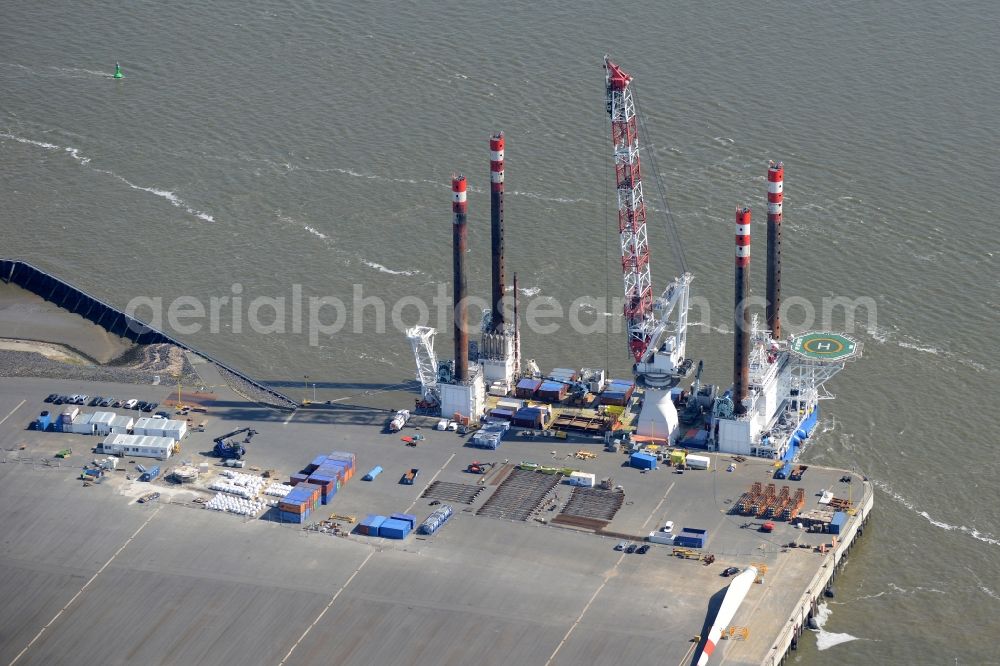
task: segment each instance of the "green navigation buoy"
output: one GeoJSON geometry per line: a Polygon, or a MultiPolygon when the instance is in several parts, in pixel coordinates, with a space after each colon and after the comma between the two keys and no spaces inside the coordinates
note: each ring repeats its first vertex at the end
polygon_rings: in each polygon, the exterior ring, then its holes
{"type": "Polygon", "coordinates": [[[115,71],[112,78],[116,79],[120,79],[124,78],[120,65],[116,60],[115,71]]]}

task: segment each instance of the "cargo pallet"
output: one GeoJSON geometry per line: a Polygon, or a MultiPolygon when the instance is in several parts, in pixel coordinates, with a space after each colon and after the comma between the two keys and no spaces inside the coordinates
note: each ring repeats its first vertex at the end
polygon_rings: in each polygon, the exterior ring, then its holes
{"type": "Polygon", "coordinates": [[[505,519],[524,521],[541,506],[544,498],[561,482],[562,474],[547,474],[519,469],[515,469],[478,511],[476,515],[505,519]]]}
{"type": "Polygon", "coordinates": [[[421,497],[465,504],[472,504],[478,496],[485,488],[481,486],[440,481],[435,481],[422,493],[421,497]]]}
{"type": "Polygon", "coordinates": [[[620,492],[593,488],[577,487],[573,491],[560,515],[599,520],[611,522],[624,502],[624,494],[620,492]]]}

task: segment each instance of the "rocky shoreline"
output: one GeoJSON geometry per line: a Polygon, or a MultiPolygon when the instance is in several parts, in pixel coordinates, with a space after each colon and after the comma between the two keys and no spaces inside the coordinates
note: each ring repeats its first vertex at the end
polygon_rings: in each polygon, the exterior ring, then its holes
{"type": "Polygon", "coordinates": [[[218,372],[234,392],[253,402],[283,410],[293,410],[298,408],[297,403],[286,400],[261,389],[257,386],[246,381],[242,378],[220,366],[216,366],[218,372]]]}

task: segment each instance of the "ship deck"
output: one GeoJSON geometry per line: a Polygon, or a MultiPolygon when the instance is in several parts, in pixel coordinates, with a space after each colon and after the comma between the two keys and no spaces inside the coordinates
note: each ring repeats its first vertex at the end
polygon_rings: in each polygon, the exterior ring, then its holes
{"type": "MultiPolygon", "coordinates": [[[[755,530],[759,520],[729,514],[732,503],[756,481],[770,482],[774,463],[750,459],[726,473],[729,456],[713,456],[714,470],[673,473],[668,467],[644,473],[627,467],[625,455],[604,452],[600,441],[572,434],[566,439],[507,438],[499,450],[487,452],[463,446],[465,437],[432,429],[436,419],[413,418],[401,434],[382,431],[388,412],[346,404],[301,409],[290,415],[255,406],[223,387],[208,405],[206,432],[189,434],[178,459],[207,460],[213,437],[245,425],[259,431],[249,446],[248,465],[288,475],[332,448],[357,452],[357,476],[314,516],[415,513],[421,521],[433,508],[422,493],[434,481],[484,487],[468,504],[454,503],[456,514],[436,535],[395,541],[353,535],[341,538],[292,526],[209,511],[192,502],[199,491],[161,481],[150,484],[126,480],[134,465],[89,488],[76,478],[100,438],[27,430],[41,409],[58,409],[41,402],[48,393],[113,394],[163,402],[170,388],[18,378],[0,384],[0,500],[8,509],[0,515],[2,581],[0,623],[5,629],[0,660],[22,664],[60,663],[69,654],[82,663],[460,664],[691,663],[696,636],[705,633],[729,581],[719,575],[726,566],[768,565],[763,584],[754,585],[733,623],[749,628],[748,639],[724,641],[711,663],[759,664],[774,656],[775,641],[827,560],[812,548],[831,541],[830,535],[809,534],[780,522],[772,535],[755,530]],[[477,515],[512,475],[509,466],[522,460],[594,473],[624,487],[624,500],[609,522],[581,516],[552,523],[573,492],[565,483],[544,494],[537,512],[524,521],[477,515]],[[671,556],[671,547],[654,545],[646,556],[613,550],[621,536],[640,538],[665,522],[709,530],[705,551],[717,558],[711,566],[671,556]],[[475,460],[501,463],[486,476],[467,473],[466,466],[475,460]],[[151,489],[161,491],[160,501],[138,505],[134,499],[151,489]],[[398,484],[403,471],[420,468],[416,485],[398,484]],[[417,429],[425,437],[413,448],[399,440],[417,429]],[[385,471],[371,483],[360,478],[376,464],[385,471]],[[69,446],[75,454],[57,464],[52,454],[69,446]],[[573,454],[582,448],[598,454],[594,460],[577,460],[573,454]],[[792,540],[811,547],[786,548],[792,540]]],[[[871,489],[860,477],[811,465],[801,482],[774,482],[806,489],[806,509],[814,508],[822,488],[856,502],[871,489]]],[[[598,503],[595,515],[609,511],[607,503],[598,503]]]]}

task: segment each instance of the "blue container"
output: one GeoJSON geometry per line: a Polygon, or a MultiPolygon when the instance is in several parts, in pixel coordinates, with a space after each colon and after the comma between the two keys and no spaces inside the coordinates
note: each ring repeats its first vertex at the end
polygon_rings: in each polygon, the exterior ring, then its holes
{"type": "Polygon", "coordinates": [[[307,480],[309,474],[303,473],[298,473],[290,476],[290,485],[294,486],[307,480]]]}
{"type": "Polygon", "coordinates": [[[640,469],[657,469],[657,461],[655,456],[639,452],[631,454],[629,461],[632,467],[640,469]]]}
{"type": "Polygon", "coordinates": [[[356,455],[350,452],[336,451],[331,451],[327,458],[328,461],[341,461],[347,463],[347,466],[353,468],[356,462],[356,455]]]}
{"type": "Polygon", "coordinates": [[[306,474],[310,474],[320,467],[327,458],[328,457],[324,455],[319,455],[303,470],[306,474]]]}
{"type": "Polygon", "coordinates": [[[292,512],[279,511],[279,521],[286,523],[304,523],[308,517],[309,512],[305,512],[301,514],[292,512]]]}
{"type": "Polygon", "coordinates": [[[692,548],[703,548],[707,537],[707,531],[703,529],[691,528],[684,527],[678,535],[674,538],[675,545],[692,548]]]}
{"type": "Polygon", "coordinates": [[[296,485],[282,500],[283,501],[290,504],[300,504],[308,502],[310,495],[310,491],[307,490],[304,484],[296,485]]]}
{"type": "Polygon", "coordinates": [[[394,513],[389,516],[389,518],[394,520],[398,520],[409,523],[411,529],[413,529],[416,523],[416,516],[411,514],[394,513]]]}
{"type": "Polygon", "coordinates": [[[359,529],[358,531],[369,536],[377,536],[379,528],[387,519],[385,516],[372,514],[367,516],[359,524],[359,529]]]}
{"type": "Polygon", "coordinates": [[[36,422],[36,429],[39,430],[44,431],[48,430],[51,425],[51,415],[47,411],[41,413],[36,422]]]}
{"type": "Polygon", "coordinates": [[[159,476],[160,470],[159,466],[154,466],[147,469],[140,477],[140,481],[150,482],[154,480],[159,476]]]}
{"type": "Polygon", "coordinates": [[[411,528],[410,524],[406,521],[389,518],[382,523],[378,528],[378,536],[385,538],[402,539],[408,534],[411,528]]]}
{"type": "Polygon", "coordinates": [[[328,475],[334,475],[339,474],[345,481],[350,467],[348,462],[344,461],[327,460],[324,464],[317,469],[316,473],[328,475]]]}
{"type": "Polygon", "coordinates": [[[846,526],[848,519],[848,515],[844,512],[839,511],[834,513],[834,515],[829,525],[829,532],[832,534],[839,535],[846,526]]]}
{"type": "Polygon", "coordinates": [[[381,466],[374,466],[363,478],[363,480],[368,481],[373,481],[383,470],[381,466]]]}

